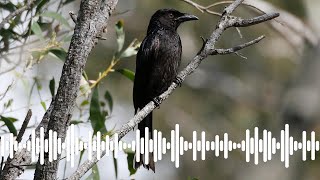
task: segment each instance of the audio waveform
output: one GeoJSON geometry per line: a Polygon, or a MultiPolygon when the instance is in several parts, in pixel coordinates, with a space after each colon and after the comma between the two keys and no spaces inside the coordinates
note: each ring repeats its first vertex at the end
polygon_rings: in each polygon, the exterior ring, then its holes
{"type": "Polygon", "coordinates": [[[162,156],[170,150],[171,157],[171,161],[175,163],[175,167],[179,167],[180,157],[187,151],[192,151],[194,161],[198,160],[198,152],[200,152],[200,159],[205,161],[208,151],[209,155],[213,155],[217,157],[221,155],[227,160],[230,151],[237,150],[244,152],[246,157],[246,162],[250,162],[252,157],[255,165],[259,164],[259,154],[262,154],[263,163],[269,161],[276,152],[280,150],[280,161],[284,163],[285,167],[288,168],[290,157],[295,152],[301,150],[302,154],[302,160],[306,161],[308,151],[311,155],[311,160],[315,160],[317,151],[319,151],[319,141],[315,141],[315,132],[311,131],[311,139],[307,141],[307,135],[306,131],[302,131],[302,142],[295,141],[292,136],[289,136],[289,125],[286,124],[284,130],[281,130],[280,139],[279,141],[273,136],[271,131],[263,130],[262,138],[259,138],[259,128],[255,126],[252,138],[250,135],[250,130],[246,129],[245,139],[240,142],[234,142],[230,140],[228,134],[224,133],[223,137],[216,135],[213,141],[207,140],[204,130],[198,135],[197,131],[193,131],[192,141],[187,141],[179,134],[179,126],[177,123],[174,130],[171,130],[171,135],[170,139],[166,139],[160,131],[155,130],[150,133],[148,128],[145,129],[145,137],[140,139],[140,131],[136,130],[135,140],[129,143],[118,140],[118,134],[114,134],[114,141],[110,140],[110,136],[105,136],[102,141],[101,133],[97,132],[95,140],[92,137],[92,132],[88,132],[89,141],[85,142],[78,139],[74,133],[74,125],[71,125],[67,132],[66,138],[64,142],[57,137],[57,133],[50,130],[48,139],[44,138],[45,134],[43,128],[40,128],[40,137],[36,138],[34,129],[32,132],[31,139],[23,143],[18,143],[12,133],[9,135],[9,139],[5,139],[3,135],[0,138],[0,156],[5,157],[8,155],[11,159],[15,152],[19,150],[25,149],[31,153],[31,158],[34,163],[40,157],[40,164],[44,164],[44,153],[48,153],[49,161],[57,160],[58,154],[64,153],[67,161],[71,163],[72,168],[74,165],[75,156],[79,155],[81,151],[87,150],[89,160],[93,157],[92,154],[96,153],[99,160],[101,157],[101,152],[106,150],[106,156],[110,156],[114,151],[114,157],[117,158],[119,153],[126,149],[130,149],[136,153],[136,162],[140,161],[140,154],[144,155],[145,164],[149,164],[149,152],[154,152],[154,161],[162,160],[162,156]],[[153,133],[153,139],[149,139],[150,134],[153,133]]]}

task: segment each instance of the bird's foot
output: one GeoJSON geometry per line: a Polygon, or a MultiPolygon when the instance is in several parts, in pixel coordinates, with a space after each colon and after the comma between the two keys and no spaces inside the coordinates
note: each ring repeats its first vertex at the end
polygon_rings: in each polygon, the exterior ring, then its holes
{"type": "Polygon", "coordinates": [[[154,103],[156,107],[160,108],[160,104],[161,98],[157,96],[158,97],[153,98],[152,100],[154,103]]]}
{"type": "Polygon", "coordinates": [[[173,82],[176,83],[180,88],[182,85],[182,83],[183,81],[181,77],[177,76],[174,80],[173,82]]]}

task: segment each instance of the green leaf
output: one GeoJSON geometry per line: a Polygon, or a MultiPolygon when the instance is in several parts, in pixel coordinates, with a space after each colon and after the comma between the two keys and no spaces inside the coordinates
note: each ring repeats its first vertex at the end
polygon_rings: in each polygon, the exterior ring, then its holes
{"type": "Polygon", "coordinates": [[[76,0],[67,0],[62,4],[65,5],[74,1],[76,0]]]}
{"type": "Polygon", "coordinates": [[[72,35],[67,35],[61,40],[64,42],[70,42],[72,38],[72,35]]]}
{"type": "Polygon", "coordinates": [[[127,156],[128,169],[130,173],[130,176],[136,173],[137,169],[134,168],[134,157],[135,153],[132,151],[128,151],[126,152],[127,156]]]}
{"type": "Polygon", "coordinates": [[[116,178],[117,180],[118,174],[118,169],[117,160],[114,155],[115,152],[113,152],[113,159],[115,171],[116,178]]]}
{"type": "Polygon", "coordinates": [[[37,88],[39,91],[42,90],[42,86],[41,83],[38,78],[34,78],[35,82],[37,86],[37,88]]]}
{"type": "Polygon", "coordinates": [[[95,164],[92,168],[92,172],[91,175],[86,179],[89,180],[100,180],[99,169],[98,171],[98,166],[95,164]]]}
{"type": "Polygon", "coordinates": [[[45,4],[49,2],[49,0],[37,0],[36,2],[37,6],[36,10],[37,14],[42,8],[42,6],[43,8],[45,4]]]}
{"type": "Polygon", "coordinates": [[[80,153],[79,161],[78,164],[78,168],[80,166],[81,162],[82,159],[85,151],[86,150],[82,150],[80,153]]]}
{"type": "Polygon", "coordinates": [[[17,136],[17,131],[13,123],[12,119],[15,119],[13,118],[9,118],[2,116],[0,116],[1,120],[2,121],[4,122],[10,132],[11,133],[15,136],[17,136]]]}
{"type": "Polygon", "coordinates": [[[91,89],[89,83],[87,79],[87,76],[84,75],[86,75],[84,72],[81,78],[80,85],[80,90],[81,94],[85,96],[86,98],[87,96],[87,95],[91,93],[91,89]]]}
{"type": "Polygon", "coordinates": [[[65,60],[67,56],[67,52],[62,48],[52,48],[48,50],[50,51],[49,52],[53,54],[58,58],[63,61],[65,61],[65,60]]]}
{"type": "Polygon", "coordinates": [[[84,100],[80,105],[81,106],[85,106],[89,104],[89,101],[88,100],[84,100]]]}
{"type": "Polygon", "coordinates": [[[53,96],[55,95],[55,80],[56,79],[52,78],[49,83],[49,86],[52,97],[53,96]]]}
{"type": "Polygon", "coordinates": [[[190,177],[189,175],[188,180],[199,180],[199,179],[195,177],[190,177]]]}
{"type": "Polygon", "coordinates": [[[113,100],[111,95],[109,91],[107,90],[105,93],[104,97],[107,102],[109,106],[110,111],[112,112],[113,108],[113,100]]]}
{"type": "Polygon", "coordinates": [[[41,104],[45,111],[47,110],[45,102],[41,101],[41,104]]]}
{"type": "Polygon", "coordinates": [[[123,20],[119,20],[121,21],[118,21],[115,27],[116,34],[117,36],[118,51],[119,53],[122,49],[125,41],[125,34],[123,28],[124,23],[123,20]]]}
{"type": "Polygon", "coordinates": [[[83,121],[73,120],[69,122],[71,123],[69,124],[79,125],[77,124],[85,123],[83,121]]]}
{"type": "Polygon", "coordinates": [[[135,76],[134,72],[128,69],[124,69],[126,68],[122,69],[118,69],[115,71],[120,73],[132,81],[134,81],[134,76],[135,76]]]}
{"type": "Polygon", "coordinates": [[[138,51],[141,44],[141,42],[140,42],[135,39],[128,47],[120,56],[119,59],[129,57],[136,55],[138,51]]]}
{"type": "Polygon", "coordinates": [[[94,165],[92,169],[93,179],[94,180],[100,180],[100,177],[98,167],[97,165],[94,165]]]}
{"type": "Polygon", "coordinates": [[[93,91],[92,98],[91,96],[90,111],[90,116],[89,118],[93,129],[95,134],[99,131],[103,134],[107,132],[107,130],[105,124],[105,118],[102,114],[100,105],[98,88],[96,86],[93,91]]]}
{"type": "Polygon", "coordinates": [[[11,2],[9,1],[6,3],[0,2],[0,8],[6,10],[10,11],[11,12],[15,11],[16,10],[16,6],[11,2]]]}
{"type": "Polygon", "coordinates": [[[48,53],[48,51],[32,51],[31,53],[32,57],[36,62],[40,62],[40,60],[44,58],[48,53]]]}
{"type": "Polygon", "coordinates": [[[31,29],[36,36],[41,40],[44,41],[43,33],[38,23],[34,21],[31,26],[31,29]]]}
{"type": "Polygon", "coordinates": [[[6,109],[10,107],[12,105],[13,99],[9,99],[8,102],[4,103],[4,108],[6,109]]]}
{"type": "Polygon", "coordinates": [[[67,20],[60,14],[55,12],[50,11],[46,11],[48,12],[45,12],[41,14],[40,15],[40,16],[47,17],[54,19],[58,21],[62,24],[69,28],[70,28],[70,26],[67,20]]]}

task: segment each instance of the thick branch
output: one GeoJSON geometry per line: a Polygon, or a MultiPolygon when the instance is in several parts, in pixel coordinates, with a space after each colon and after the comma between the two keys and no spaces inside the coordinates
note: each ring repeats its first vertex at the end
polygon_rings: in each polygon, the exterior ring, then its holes
{"type": "Polygon", "coordinates": [[[19,15],[26,10],[30,9],[32,5],[35,1],[36,0],[28,0],[28,2],[23,6],[15,11],[11,13],[5,18],[3,20],[0,24],[0,31],[3,28],[6,23],[7,23],[13,18],[18,15],[19,15]]]}
{"type": "MultiPolygon", "coordinates": [[[[209,53],[215,50],[214,46],[221,35],[228,27],[234,26],[236,22],[241,23],[227,17],[239,6],[243,0],[237,0],[232,4],[225,9],[223,14],[218,24],[209,39],[205,43],[203,47],[197,55],[193,59],[184,70],[179,73],[178,76],[183,82],[187,76],[194,72],[194,71],[200,64],[203,59],[204,59],[211,54],[209,53]]],[[[117,132],[119,139],[123,137],[137,125],[145,117],[156,108],[156,105],[151,101],[128,122],[121,127],[117,132]]],[[[81,165],[73,175],[69,177],[70,180],[79,179],[89,170],[91,169],[94,164],[98,162],[96,155],[97,154],[93,154],[92,160],[88,160],[81,165]]],[[[178,85],[173,82],[167,90],[159,96],[159,103],[168,98],[171,93],[176,89],[178,85]]],[[[257,41],[259,41],[263,38],[261,37],[257,39],[239,46],[243,48],[253,44],[257,41]]],[[[104,150],[101,155],[104,156],[106,152],[104,150]]],[[[267,17],[265,21],[269,20],[267,17]]],[[[240,49],[237,46],[236,49],[240,49]]]]}
{"type": "MultiPolygon", "coordinates": [[[[50,130],[57,132],[58,138],[59,137],[63,142],[66,136],[66,131],[70,123],[70,121],[79,89],[82,72],[90,52],[97,42],[98,41],[96,37],[101,35],[101,34],[106,27],[111,14],[115,7],[118,1],[114,0],[104,1],[106,0],[81,0],[80,9],[78,13],[77,21],[72,39],[70,45],[67,57],[63,67],[58,89],[56,94],[54,106],[52,111],[45,136],[45,138],[48,138],[50,130]]],[[[34,179],[48,179],[46,180],[56,179],[58,164],[60,160],[60,155],[57,160],[50,162],[48,158],[48,153],[44,153],[44,164],[41,164],[39,159],[36,168],[34,179]]]]}
{"type": "Polygon", "coordinates": [[[224,13],[227,15],[230,15],[241,3],[245,0],[237,0],[235,1],[224,9],[224,13]]]}

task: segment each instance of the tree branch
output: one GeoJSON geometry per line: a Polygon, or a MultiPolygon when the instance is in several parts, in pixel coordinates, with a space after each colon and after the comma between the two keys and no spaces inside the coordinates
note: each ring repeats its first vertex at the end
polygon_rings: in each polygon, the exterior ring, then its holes
{"type": "MultiPolygon", "coordinates": [[[[98,42],[97,38],[103,31],[106,28],[108,20],[118,1],[114,0],[105,1],[103,0],[81,0],[80,9],[78,15],[78,19],[71,42],[66,60],[63,68],[58,90],[58,91],[55,97],[52,101],[41,122],[36,129],[36,137],[39,137],[39,133],[40,127],[43,127],[46,134],[45,138],[49,137],[47,129],[50,129],[58,133],[58,137],[64,140],[66,135],[66,130],[69,125],[69,120],[74,107],[74,103],[79,89],[81,75],[88,56],[94,46],[98,42]]],[[[25,167],[24,166],[31,163],[31,153],[24,149],[23,150],[17,151],[11,160],[6,162],[4,169],[1,176],[1,179],[16,179],[19,175],[23,173],[25,167]]],[[[43,165],[37,164],[35,175],[35,179],[56,179],[57,168],[59,160],[51,162],[48,161],[48,154],[45,152],[45,164],[43,165]]],[[[31,136],[29,138],[30,141],[31,136]]]]}
{"type": "Polygon", "coordinates": [[[29,109],[25,118],[25,120],[24,120],[20,130],[17,136],[16,140],[19,144],[21,141],[23,136],[28,125],[32,115],[32,111],[29,109]]]}
{"type": "MultiPolygon", "coordinates": [[[[55,102],[50,117],[47,130],[45,134],[45,138],[48,138],[50,130],[57,132],[57,136],[63,141],[65,140],[67,128],[68,128],[79,90],[82,73],[89,54],[99,39],[95,38],[100,36],[106,27],[111,14],[119,0],[82,0],[78,14],[77,21],[70,45],[66,60],[63,67],[58,89],[55,98],[55,102]]],[[[36,168],[34,178],[35,180],[39,179],[48,179],[46,180],[56,179],[57,170],[60,159],[60,154],[57,159],[50,162],[48,153],[44,153],[44,163],[42,164],[39,158],[36,168]]]]}
{"type": "MultiPolygon", "coordinates": [[[[27,149],[23,149],[17,151],[12,159],[8,157],[1,175],[1,179],[15,179],[24,172],[24,165],[30,164],[32,161],[31,152],[26,150],[27,149]]],[[[49,120],[50,115],[52,111],[54,103],[54,99],[53,99],[41,122],[35,130],[35,135],[36,137],[40,137],[40,127],[43,127],[45,132],[46,131],[49,120]]],[[[30,142],[32,137],[30,134],[29,138],[30,142]]]]}
{"type": "Polygon", "coordinates": [[[26,10],[30,9],[32,5],[35,1],[36,0],[28,0],[28,2],[23,6],[10,14],[5,18],[3,20],[0,24],[0,31],[4,26],[4,25],[10,21],[11,19],[20,14],[26,10]]]}
{"type": "Polygon", "coordinates": [[[224,55],[228,54],[235,53],[240,50],[257,43],[261,41],[261,40],[265,38],[265,36],[261,36],[253,40],[248,42],[231,48],[225,49],[214,49],[211,53],[210,51],[210,55],[224,55]]]}
{"type": "MultiPolygon", "coordinates": [[[[226,8],[218,24],[208,40],[205,41],[204,45],[197,55],[193,59],[187,66],[184,70],[179,73],[178,76],[183,82],[187,76],[194,72],[195,69],[200,65],[201,61],[207,57],[213,52],[223,51],[215,49],[214,47],[216,43],[222,34],[227,28],[237,26],[235,25],[243,23],[241,19],[235,18],[230,18],[230,14],[240,5],[243,0],[237,0],[226,8]]],[[[151,112],[157,107],[152,100],[141,110],[128,122],[121,127],[116,133],[118,134],[118,138],[120,139],[126,135],[130,131],[140,122],[151,112]]],[[[99,161],[94,153],[92,160],[88,160],[81,165],[74,174],[69,177],[70,180],[80,179],[87,171],[91,169],[94,164],[99,161]]],[[[159,96],[159,103],[161,104],[164,100],[168,98],[171,93],[179,86],[173,82],[167,90],[159,96]]],[[[280,16],[278,13],[272,13],[266,15],[260,20],[255,19],[254,21],[248,22],[247,26],[253,25],[259,23],[270,20],[269,16],[273,18],[280,16]]],[[[228,52],[240,50],[242,48],[244,48],[260,41],[263,37],[263,36],[247,43],[236,47],[232,50],[227,50],[228,52]]],[[[106,152],[105,150],[101,153],[103,157],[106,152]]],[[[113,138],[110,139],[113,140],[113,138]]]]}
{"type": "MultiPolygon", "coordinates": [[[[270,21],[271,26],[285,38],[287,42],[289,42],[291,46],[297,50],[297,52],[301,53],[303,49],[304,41],[305,40],[310,44],[315,47],[319,44],[319,36],[313,32],[311,28],[300,19],[287,11],[281,9],[274,6],[270,3],[266,1],[262,0],[244,0],[241,4],[253,9],[258,12],[266,13],[275,12],[279,12],[281,15],[281,17],[274,21],[270,21]]],[[[211,14],[220,16],[220,14],[209,9],[220,5],[229,4],[233,3],[234,1],[227,0],[214,3],[207,6],[204,6],[196,3],[191,0],[180,0],[187,3],[193,6],[203,13],[204,12],[211,14]]]]}

